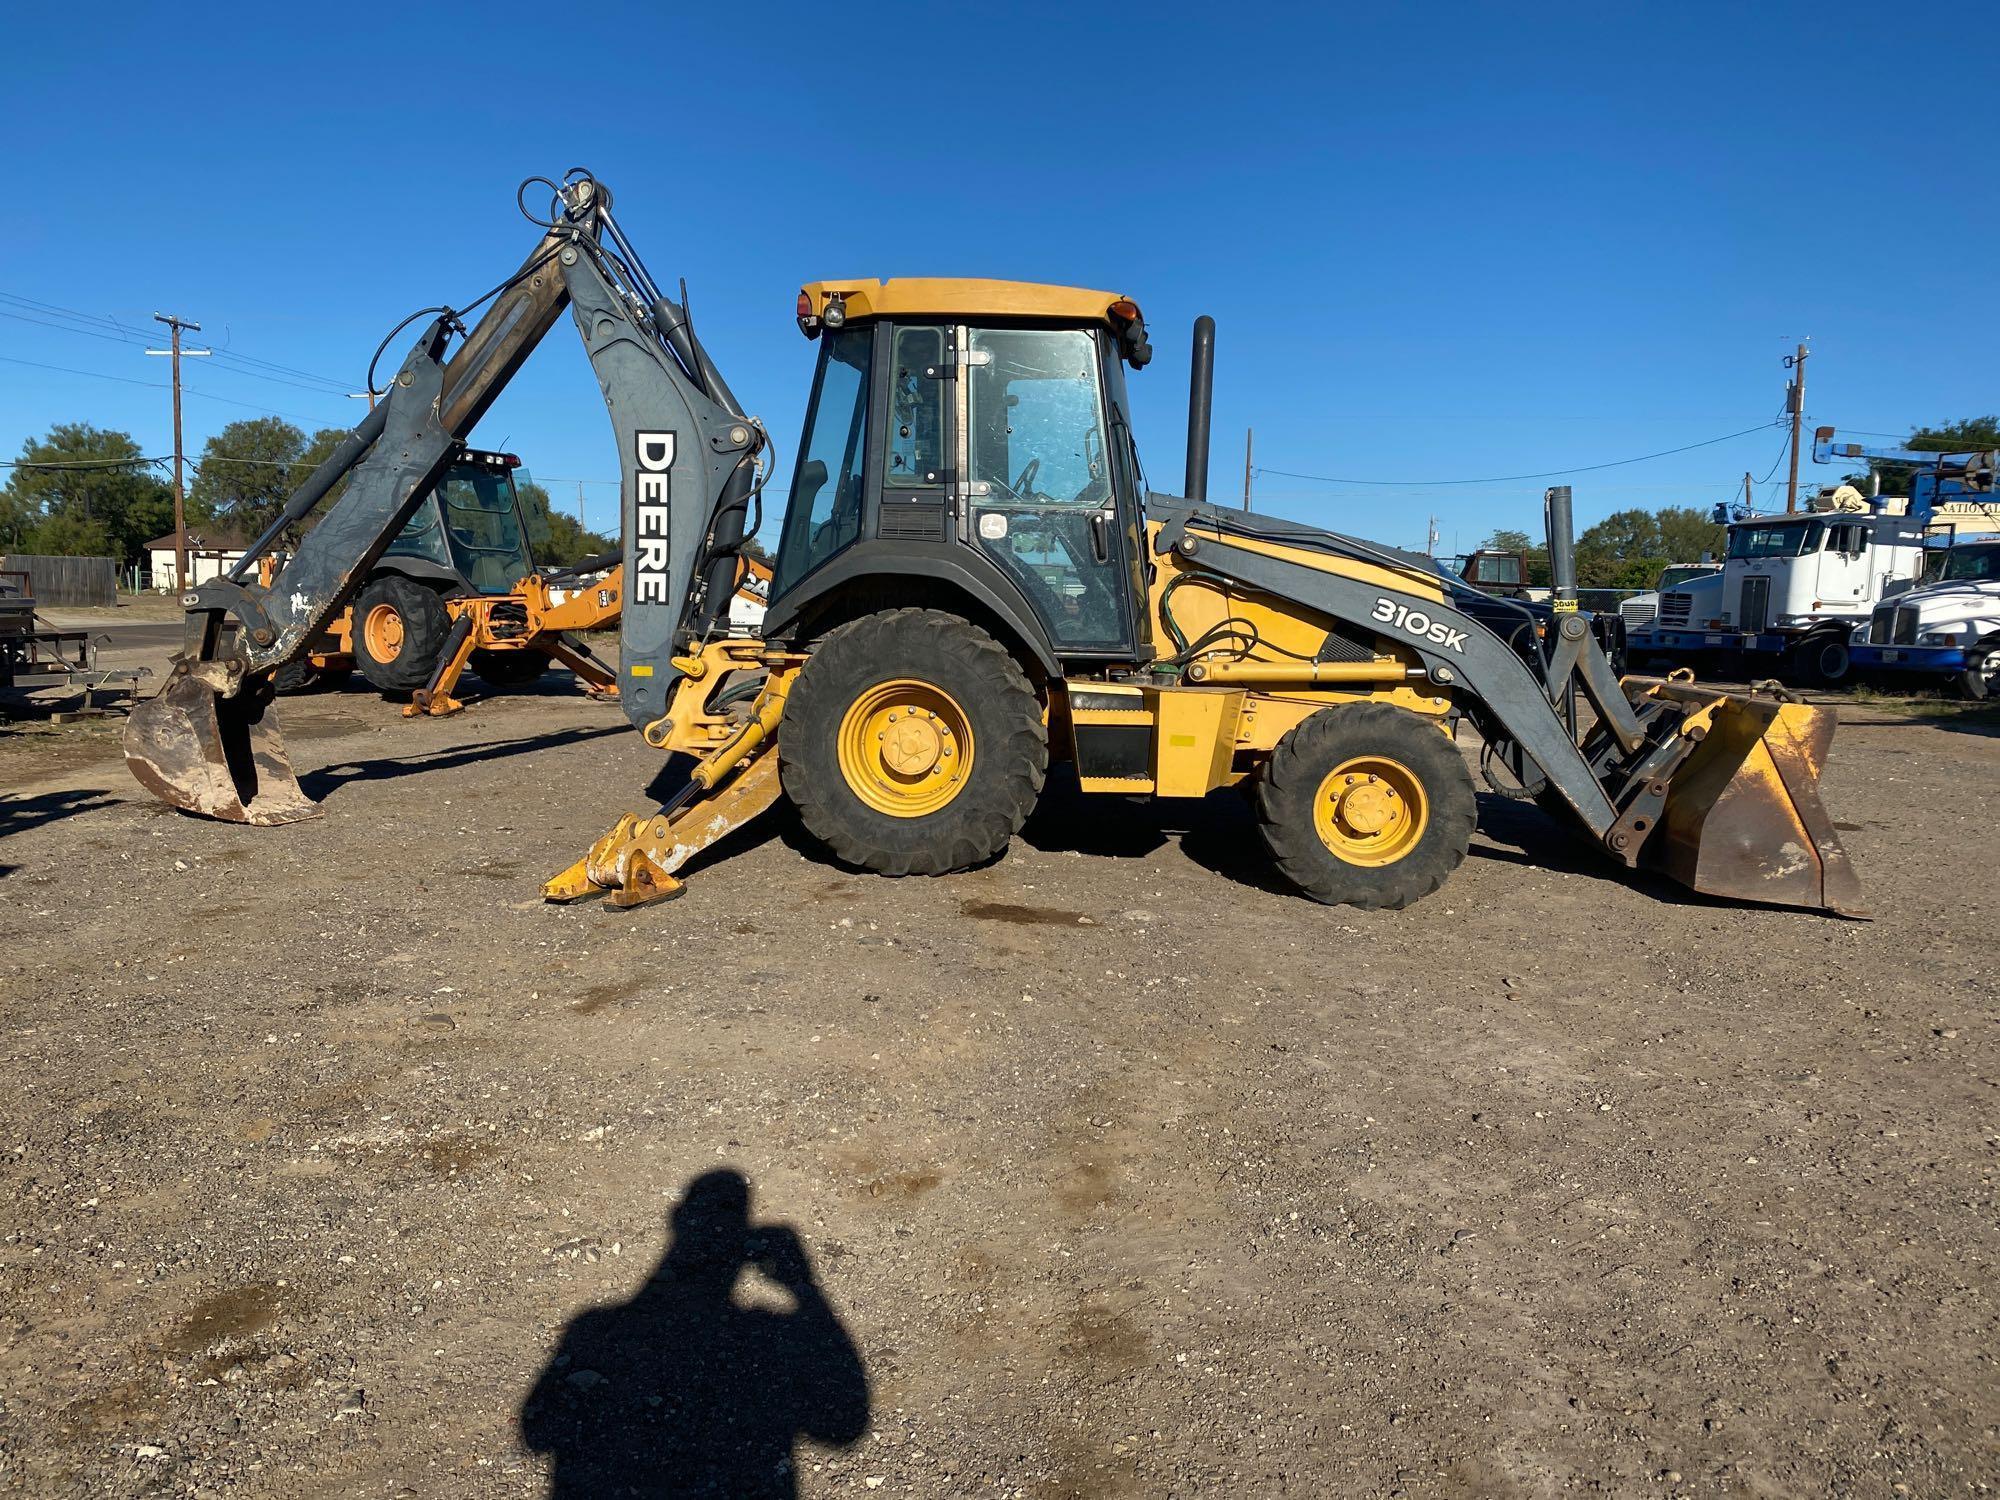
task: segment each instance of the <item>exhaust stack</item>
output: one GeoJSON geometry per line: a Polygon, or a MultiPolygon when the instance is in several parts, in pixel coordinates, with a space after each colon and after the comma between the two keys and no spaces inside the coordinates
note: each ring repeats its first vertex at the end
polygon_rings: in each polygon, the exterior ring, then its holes
{"type": "Polygon", "coordinates": [[[1575,610],[1577,590],[1571,487],[1557,486],[1545,490],[1545,531],[1550,564],[1555,609],[1560,612],[1575,610]]]}
{"type": "Polygon", "coordinates": [[[1188,430],[1184,494],[1190,502],[1201,503],[1207,500],[1214,357],[1215,324],[1212,317],[1203,314],[1194,322],[1191,361],[1188,430]]]}

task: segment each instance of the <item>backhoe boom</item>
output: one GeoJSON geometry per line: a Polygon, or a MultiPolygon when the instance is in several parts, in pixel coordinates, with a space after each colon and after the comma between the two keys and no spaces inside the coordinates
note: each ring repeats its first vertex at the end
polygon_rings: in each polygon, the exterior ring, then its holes
{"type": "Polygon", "coordinates": [[[608,409],[626,479],[624,534],[631,540],[620,661],[620,698],[635,725],[661,718],[678,672],[672,661],[725,622],[765,433],[741,409],[679,307],[655,286],[612,216],[608,191],[590,177],[573,173],[557,190],[546,234],[468,332],[448,310],[425,327],[377,407],[312,475],[230,575],[185,595],[186,638],[166,691],[134,713],[127,730],[127,759],[140,780],[164,799],[189,811],[236,821],[283,822],[316,815],[318,809],[299,792],[269,709],[272,674],[299,655],[348,602],[445,469],[452,455],[567,308],[585,344],[608,409]],[[257,563],[344,478],[346,488],[267,586],[255,581],[257,563]]]}

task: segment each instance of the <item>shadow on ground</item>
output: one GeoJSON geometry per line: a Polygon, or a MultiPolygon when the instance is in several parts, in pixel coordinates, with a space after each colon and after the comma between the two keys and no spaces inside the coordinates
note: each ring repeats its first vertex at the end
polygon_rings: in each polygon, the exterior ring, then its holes
{"type": "MultiPolygon", "coordinates": [[[[120,799],[103,787],[61,790],[33,795],[0,793],[0,839],[77,815],[116,805],[120,799]]],[[[10,872],[13,866],[0,866],[0,876],[10,872]]]]}
{"type": "Polygon", "coordinates": [[[671,1242],[657,1267],[630,1301],[586,1310],[572,1320],[520,1411],[520,1433],[527,1448],[551,1455],[550,1500],[621,1495],[644,1497],[724,1496],[768,1500],[797,1496],[795,1445],[801,1438],[833,1448],[854,1444],[867,1429],[871,1395],[861,1353],[822,1292],[803,1244],[791,1225],[752,1223],[749,1182],[735,1171],[719,1170],[693,1179],[670,1215],[671,1242]],[[778,1295],[791,1304],[787,1311],[769,1306],[778,1295]],[[738,1299],[744,1291],[755,1292],[756,1306],[738,1299]]]}
{"type": "Polygon", "coordinates": [[[506,741],[492,741],[421,755],[338,762],[299,775],[300,788],[315,802],[350,782],[385,780],[446,770],[476,762],[499,759],[627,733],[625,725],[587,729],[568,729],[506,741]]]}

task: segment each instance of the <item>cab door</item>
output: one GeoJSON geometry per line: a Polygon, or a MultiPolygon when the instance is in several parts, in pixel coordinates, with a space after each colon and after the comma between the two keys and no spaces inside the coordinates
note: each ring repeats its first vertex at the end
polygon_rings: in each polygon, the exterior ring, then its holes
{"type": "Polygon", "coordinates": [[[968,540],[1014,580],[1044,623],[1059,656],[1129,656],[1134,648],[1129,545],[1120,519],[1098,345],[1090,330],[962,327],[955,331],[960,371],[959,453],[968,540]]]}
{"type": "Polygon", "coordinates": [[[1838,521],[1828,527],[1825,548],[1819,559],[1818,596],[1828,603],[1852,607],[1870,600],[1873,563],[1869,553],[1869,523],[1859,519],[1838,521]]]}

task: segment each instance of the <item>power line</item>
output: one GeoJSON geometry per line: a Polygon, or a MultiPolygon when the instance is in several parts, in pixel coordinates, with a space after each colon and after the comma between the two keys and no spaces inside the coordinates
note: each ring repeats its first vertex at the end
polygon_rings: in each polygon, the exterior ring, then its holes
{"type": "Polygon", "coordinates": [[[1766,430],[1774,424],[1767,422],[1739,431],[1665,450],[1607,462],[1516,475],[1428,480],[1388,479],[1362,479],[1311,474],[1259,466],[1257,473],[1322,483],[1357,486],[1423,488],[1520,482],[1592,472],[1639,463],[1715,445],[1766,430]]]}
{"type": "Polygon", "coordinates": [[[133,344],[145,342],[141,337],[120,335],[48,321],[25,314],[0,308],[0,316],[60,331],[102,339],[106,341],[133,344]]]}
{"type": "MultiPolygon", "coordinates": [[[[112,319],[0,291],[0,299],[15,306],[95,325],[91,327],[79,327],[0,308],[0,316],[56,330],[115,342],[144,343],[143,331],[130,329],[112,319]]],[[[234,351],[226,345],[213,350],[216,358],[228,361],[234,373],[309,390],[324,386],[345,393],[348,382],[234,351]]]]}
{"type": "MultiPolygon", "coordinates": [[[[0,356],[1,362],[155,389],[169,389],[169,383],[150,381],[5,356],[0,356]]],[[[183,385],[183,393],[204,399],[235,406],[265,415],[272,415],[310,423],[337,426],[342,424],[328,421],[323,415],[309,415],[267,408],[202,391],[183,385]]]]}
{"type": "Polygon", "coordinates": [[[0,467],[20,469],[78,471],[109,467],[162,465],[170,460],[165,457],[143,457],[120,459],[81,459],[56,462],[34,460],[0,461],[0,467]]]}

